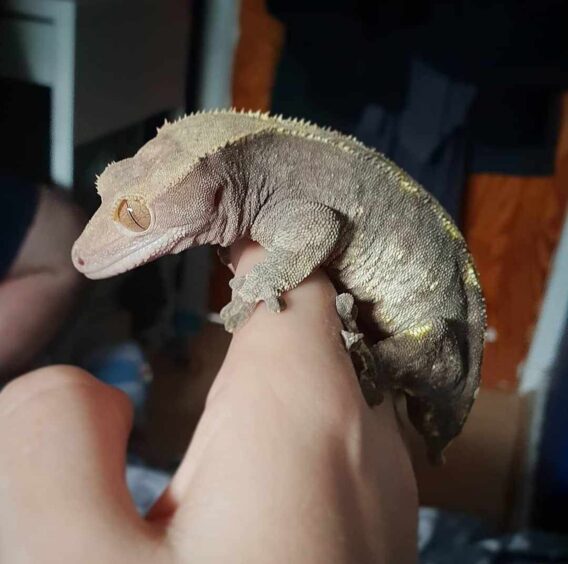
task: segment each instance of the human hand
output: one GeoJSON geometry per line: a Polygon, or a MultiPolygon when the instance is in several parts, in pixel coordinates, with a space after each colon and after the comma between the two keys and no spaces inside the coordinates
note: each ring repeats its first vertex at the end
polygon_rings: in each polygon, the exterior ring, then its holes
{"type": "MultiPolygon", "coordinates": [[[[286,296],[286,313],[274,314],[261,305],[233,339],[228,354],[209,395],[206,408],[187,453],[169,487],[145,519],[137,514],[124,481],[125,451],[132,415],[126,396],[73,367],[49,367],[19,378],[0,393],[0,561],[8,563],[191,563],[344,563],[411,562],[415,560],[416,492],[409,457],[401,439],[390,399],[371,411],[364,402],[349,358],[341,343],[339,321],[334,308],[334,289],[323,273],[316,273],[286,296]]],[[[262,256],[262,248],[237,249],[234,259],[237,276],[246,273],[262,256]]]]}

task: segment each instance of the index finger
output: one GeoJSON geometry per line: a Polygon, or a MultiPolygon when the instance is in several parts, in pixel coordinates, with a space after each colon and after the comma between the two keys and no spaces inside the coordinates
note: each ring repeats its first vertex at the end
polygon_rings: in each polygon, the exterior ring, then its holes
{"type": "MultiPolygon", "coordinates": [[[[260,305],[245,326],[236,332],[221,370],[207,400],[207,406],[187,454],[165,497],[152,516],[169,518],[177,540],[196,560],[209,558],[227,562],[237,554],[242,562],[264,561],[258,551],[278,553],[282,561],[341,561],[376,562],[378,554],[397,546],[397,561],[403,562],[412,551],[416,501],[411,466],[389,401],[373,412],[365,405],[351,361],[340,338],[340,322],[335,311],[335,290],[323,272],[317,272],[285,295],[287,309],[276,315],[260,305]],[[298,551],[318,556],[308,560],[299,557],[298,551]]],[[[236,274],[243,275],[265,255],[261,247],[249,245],[234,250],[236,274]]]]}

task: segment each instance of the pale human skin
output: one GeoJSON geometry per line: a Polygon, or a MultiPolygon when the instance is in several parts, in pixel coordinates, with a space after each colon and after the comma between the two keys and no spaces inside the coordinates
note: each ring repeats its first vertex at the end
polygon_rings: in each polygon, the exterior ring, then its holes
{"type": "MultiPolygon", "coordinates": [[[[59,366],[35,371],[11,383],[0,395],[0,561],[12,563],[216,563],[408,563],[416,561],[417,493],[409,455],[400,434],[391,400],[372,410],[364,402],[351,362],[340,342],[340,323],[334,307],[334,290],[322,272],[317,272],[287,295],[287,311],[277,316],[260,305],[246,325],[234,337],[226,359],[209,394],[205,411],[186,456],[167,490],[145,520],[137,515],[124,483],[125,450],[132,414],[126,398],[78,369],[59,366]]],[[[261,248],[251,246],[233,256],[237,275],[246,273],[264,255],[261,248]]]]}
{"type": "Polygon", "coordinates": [[[70,257],[72,244],[84,227],[85,218],[81,211],[53,190],[41,187],[35,217],[13,263],[5,277],[0,282],[0,379],[6,380],[31,367],[36,357],[57,333],[75,303],[83,283],[82,278],[73,267],[70,257]]]}

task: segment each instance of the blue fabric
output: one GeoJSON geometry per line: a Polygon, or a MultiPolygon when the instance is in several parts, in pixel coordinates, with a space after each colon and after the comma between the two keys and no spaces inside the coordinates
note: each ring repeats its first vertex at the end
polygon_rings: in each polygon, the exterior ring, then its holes
{"type": "Polygon", "coordinates": [[[6,275],[18,252],[35,215],[38,201],[38,190],[37,186],[28,181],[12,176],[0,173],[0,209],[2,216],[0,223],[0,279],[6,275]]]}

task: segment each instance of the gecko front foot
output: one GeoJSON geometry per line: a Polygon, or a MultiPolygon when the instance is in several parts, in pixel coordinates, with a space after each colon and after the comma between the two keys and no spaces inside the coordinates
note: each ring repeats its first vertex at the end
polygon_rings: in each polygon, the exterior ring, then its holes
{"type": "Polygon", "coordinates": [[[229,285],[233,291],[233,298],[240,297],[243,301],[255,304],[262,301],[266,304],[268,309],[273,312],[280,313],[284,308],[284,303],[280,296],[280,293],[276,290],[253,270],[249,274],[239,277],[235,277],[229,281],[229,285]]]}
{"type": "Polygon", "coordinates": [[[235,295],[230,302],[220,310],[220,317],[224,324],[226,331],[232,333],[244,324],[251,316],[256,306],[256,303],[246,302],[239,297],[235,295]]]}
{"type": "Polygon", "coordinates": [[[250,274],[240,277],[235,277],[230,280],[229,284],[232,290],[232,301],[221,310],[220,315],[227,331],[233,332],[244,324],[251,316],[258,302],[264,301],[270,312],[279,313],[284,309],[285,305],[283,301],[279,295],[267,285],[260,283],[255,276],[250,274]]]}

